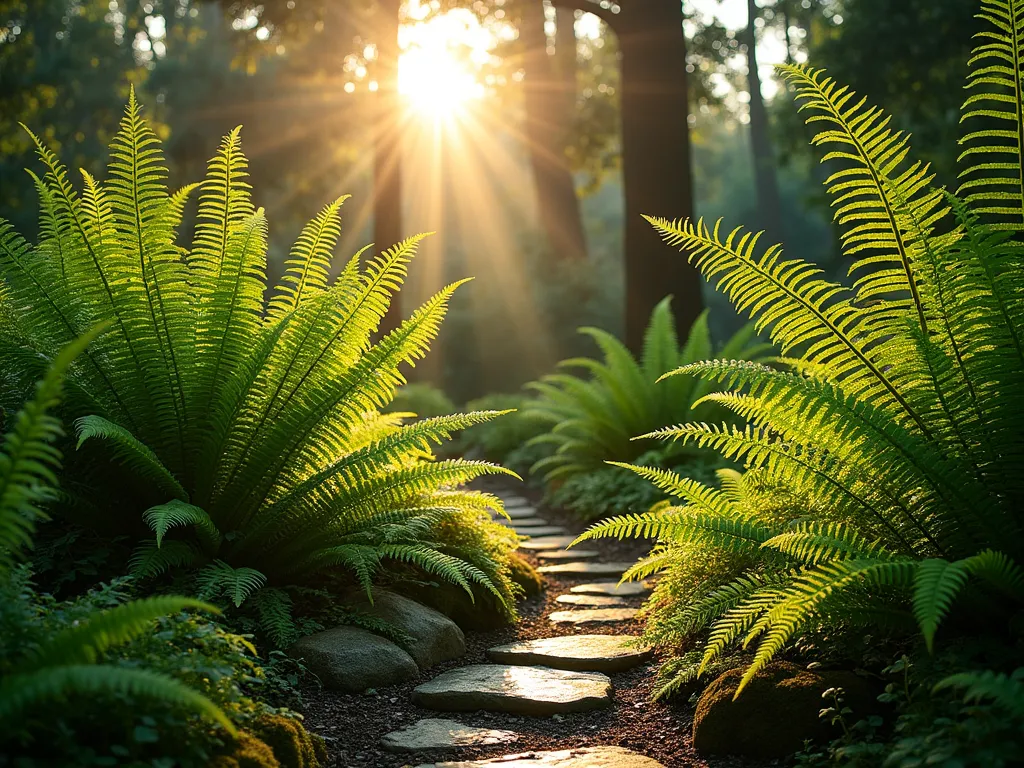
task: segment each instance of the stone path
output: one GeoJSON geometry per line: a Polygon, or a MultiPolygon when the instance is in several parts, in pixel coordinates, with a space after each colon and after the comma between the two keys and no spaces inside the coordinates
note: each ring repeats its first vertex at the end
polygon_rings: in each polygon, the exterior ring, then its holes
{"type": "MultiPolygon", "coordinates": [[[[566,715],[615,706],[613,681],[608,675],[629,670],[652,659],[652,651],[631,634],[564,634],[509,643],[487,649],[489,663],[468,665],[447,670],[412,690],[412,703],[435,711],[458,712],[483,711],[502,714],[560,718],[566,715]]],[[[504,522],[523,537],[522,548],[553,564],[541,566],[538,571],[562,578],[585,580],[594,577],[619,577],[634,563],[601,561],[598,550],[564,550],[575,538],[564,527],[548,524],[526,500],[509,495],[502,498],[512,520],[504,522]]],[[[625,748],[612,745],[508,754],[485,759],[424,763],[417,768],[663,768],[660,762],[625,748]]],[[[626,606],[624,598],[642,596],[651,588],[643,583],[619,585],[616,581],[598,581],[574,586],[556,599],[568,609],[549,613],[551,627],[589,625],[610,626],[634,620],[638,609],[626,606]]],[[[429,751],[450,752],[465,748],[508,744],[520,737],[517,731],[469,727],[454,720],[427,718],[385,736],[381,744],[390,751],[404,752],[429,751]]]]}

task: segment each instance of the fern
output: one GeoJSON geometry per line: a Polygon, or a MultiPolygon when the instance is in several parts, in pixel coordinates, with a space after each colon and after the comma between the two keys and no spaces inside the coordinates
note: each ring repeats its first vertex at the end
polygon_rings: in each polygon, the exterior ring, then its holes
{"type": "MultiPolygon", "coordinates": [[[[713,353],[706,312],[699,317],[682,347],[676,338],[669,296],[654,309],[645,334],[642,358],[636,361],[622,343],[606,332],[592,328],[580,329],[597,343],[604,359],[576,358],[563,361],[559,367],[579,370],[581,374],[563,373],[550,375],[528,386],[539,395],[528,403],[523,416],[545,427],[547,431],[531,439],[528,445],[543,446],[548,455],[534,464],[530,472],[543,475],[548,482],[595,470],[606,460],[632,461],[651,447],[635,437],[690,416],[694,406],[699,417],[714,415],[716,406],[696,406],[707,390],[703,382],[696,376],[679,376],[666,386],[655,386],[659,376],[713,353]]],[[[753,343],[753,326],[746,326],[728,340],[719,352],[736,357],[756,357],[766,352],[767,346],[753,343]]]]}
{"type": "MultiPolygon", "coordinates": [[[[216,722],[232,735],[237,733],[235,726],[219,708],[199,692],[170,677],[146,670],[122,668],[100,663],[105,652],[150,630],[156,618],[187,609],[217,611],[214,607],[190,598],[163,596],[129,602],[105,611],[98,611],[56,633],[40,645],[19,650],[23,658],[0,682],[0,721],[11,723],[31,709],[71,694],[91,696],[110,691],[136,697],[163,699],[216,722]]],[[[60,423],[47,412],[59,401],[62,381],[73,361],[104,330],[101,325],[59,352],[44,379],[38,383],[35,396],[15,417],[13,430],[6,435],[0,455],[0,541],[3,567],[0,578],[6,581],[18,578],[7,570],[11,560],[31,545],[34,522],[42,517],[41,503],[54,499],[55,469],[61,457],[51,443],[60,433],[60,423]]]]}
{"type": "MultiPolygon", "coordinates": [[[[130,566],[139,578],[184,571],[202,594],[239,605],[265,587],[279,589],[312,578],[317,570],[341,564],[363,585],[385,566],[410,568],[499,595],[510,612],[511,587],[506,575],[509,547],[472,492],[453,489],[479,476],[509,472],[488,462],[434,461],[429,451],[461,430],[499,416],[501,411],[449,416],[408,424],[383,412],[405,380],[403,371],[424,356],[461,281],[443,288],[394,331],[378,339],[375,334],[424,236],[411,237],[363,263],[362,251],[345,261],[332,280],[343,196],[326,205],[297,237],[278,286],[266,284],[268,225],[262,211],[252,204],[239,128],[224,138],[200,184],[168,192],[162,151],[132,92],[112,148],[106,180],[86,176],[80,191],[54,153],[36,140],[45,175],[34,177],[41,207],[40,242],[33,247],[0,221],[0,261],[5,317],[23,317],[0,330],[47,357],[97,320],[108,328],[68,372],[67,416],[75,422],[79,437],[71,481],[106,501],[98,527],[131,531],[146,523],[156,538],[140,543],[130,566]],[[175,239],[186,199],[197,191],[198,209],[193,242],[185,248],[175,239]],[[489,533],[454,554],[449,553],[453,518],[489,533]]],[[[268,629],[281,635],[281,614],[266,598],[268,629]]]]}
{"type": "Polygon", "coordinates": [[[851,288],[824,280],[815,265],[785,258],[779,245],[761,248],[760,235],[698,222],[649,219],[668,244],[676,246],[781,348],[783,369],[736,360],[692,361],[667,376],[701,377],[724,387],[695,401],[722,407],[748,423],[743,427],[699,421],[654,429],[644,435],[714,449],[747,466],[747,475],[787,491],[781,516],[743,501],[745,483],[732,475],[723,479],[723,490],[678,485],[673,477],[634,467],[686,505],[604,523],[581,536],[658,535],[669,573],[683,557],[744,554],[746,573],[725,586],[712,587],[679,612],[674,628],[696,631],[711,622],[703,663],[712,663],[737,643],[755,653],[739,690],[801,631],[819,624],[890,625],[912,615],[930,651],[941,624],[970,583],[997,596],[1000,611],[1019,612],[1024,605],[1024,503],[1022,421],[1024,401],[1024,253],[1018,241],[1024,226],[1024,199],[1021,136],[1024,16],[1016,0],[981,0],[981,17],[988,22],[970,62],[960,199],[932,186],[933,173],[913,158],[906,135],[891,128],[888,116],[819,70],[801,66],[780,67],[829,162],[840,161],[826,183],[854,280],[851,288]]]}

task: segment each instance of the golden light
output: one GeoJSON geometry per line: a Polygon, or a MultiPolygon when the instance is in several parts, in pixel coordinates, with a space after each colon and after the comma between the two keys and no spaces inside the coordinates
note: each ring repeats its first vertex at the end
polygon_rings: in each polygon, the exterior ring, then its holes
{"type": "Polygon", "coordinates": [[[400,34],[401,55],[399,60],[398,81],[399,92],[418,113],[435,118],[455,116],[466,109],[471,102],[485,95],[485,87],[479,78],[480,68],[490,57],[490,49],[495,43],[493,36],[481,27],[475,16],[469,12],[455,10],[420,21],[404,24],[400,34]]]}

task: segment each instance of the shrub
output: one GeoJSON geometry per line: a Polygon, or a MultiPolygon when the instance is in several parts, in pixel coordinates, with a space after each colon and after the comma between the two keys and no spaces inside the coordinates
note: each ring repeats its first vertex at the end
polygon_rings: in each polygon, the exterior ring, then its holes
{"type": "Polygon", "coordinates": [[[805,512],[786,524],[769,524],[747,513],[723,492],[666,474],[652,478],[685,499],[686,504],[603,524],[583,536],[654,535],[666,542],[710,545],[783,566],[770,581],[753,571],[716,590],[701,605],[715,620],[703,658],[707,664],[738,640],[760,643],[743,679],[744,685],[799,632],[816,625],[902,626],[915,619],[927,648],[959,596],[971,592],[963,633],[999,632],[1023,606],[1024,447],[1020,404],[1024,394],[1024,267],[1019,236],[1024,227],[1020,133],[1024,108],[1018,86],[1024,45],[1019,39],[1019,13],[1005,0],[982,0],[982,17],[990,23],[972,57],[963,120],[973,127],[964,138],[961,200],[932,187],[928,166],[911,161],[906,135],[889,129],[884,114],[815,69],[782,66],[812,124],[823,127],[814,140],[843,164],[827,183],[856,280],[851,288],[826,282],[809,263],[783,259],[779,245],[760,252],[757,236],[691,222],[651,221],[668,242],[679,247],[793,359],[791,373],[748,362],[714,361],[685,365],[679,374],[708,377],[737,388],[708,398],[750,421],[746,427],[689,424],[655,431],[651,436],[711,447],[755,469],[804,500],[805,512]]]}
{"type": "MultiPolygon", "coordinates": [[[[653,441],[633,439],[662,425],[676,423],[692,415],[702,418],[721,410],[718,405],[700,402],[708,388],[697,376],[677,376],[660,386],[656,383],[662,375],[684,364],[705,358],[713,352],[705,313],[699,317],[681,349],[677,339],[668,297],[655,308],[645,334],[642,361],[636,361],[623,344],[607,332],[592,327],[580,330],[595,340],[605,359],[575,358],[563,361],[560,367],[582,369],[590,378],[567,373],[552,374],[529,386],[540,395],[526,410],[527,416],[547,426],[546,433],[531,440],[532,445],[546,445],[549,455],[536,463],[530,471],[543,474],[548,483],[599,468],[605,460],[630,461],[654,447],[653,441]]],[[[755,330],[750,324],[739,331],[717,351],[725,357],[753,357],[765,351],[762,345],[751,345],[755,330]]]]}
{"type": "Polygon", "coordinates": [[[47,175],[35,180],[41,203],[41,240],[34,248],[0,221],[0,274],[20,318],[26,346],[3,348],[4,363],[27,372],[32,361],[100,319],[110,325],[69,372],[68,414],[77,417],[78,449],[67,472],[85,503],[66,505],[98,528],[147,538],[131,565],[140,578],[182,568],[194,573],[198,594],[238,606],[268,585],[256,602],[271,628],[280,633],[290,626],[290,598],[279,588],[303,582],[324,569],[347,568],[366,589],[383,564],[412,566],[470,591],[475,584],[507,602],[501,563],[482,550],[447,551],[437,532],[453,519],[477,527],[492,526],[486,509],[501,503],[487,494],[456,489],[462,482],[503,469],[484,462],[429,460],[429,445],[497,414],[483,413],[424,419],[404,427],[379,412],[404,380],[398,368],[423,357],[458,283],[447,286],[376,343],[371,340],[421,238],[407,240],[360,267],[359,254],[348,261],[335,281],[328,280],[343,197],[327,205],[297,238],[280,284],[266,302],[266,220],[251,202],[237,129],[224,138],[199,189],[199,210],[191,249],[176,244],[175,233],[193,185],[168,193],[159,142],[142,118],[133,93],[112,146],[109,180],[103,184],[84,173],[84,190],[77,192],[54,154],[36,141],[47,175]]]}
{"type": "Polygon", "coordinates": [[[524,393],[508,394],[496,393],[468,402],[465,407],[469,412],[482,411],[513,411],[495,420],[471,427],[463,432],[462,443],[464,451],[477,453],[487,460],[499,463],[521,475],[526,476],[531,466],[547,454],[544,446],[531,445],[531,439],[547,431],[547,426],[542,422],[531,418],[528,412],[534,398],[524,393]]]}

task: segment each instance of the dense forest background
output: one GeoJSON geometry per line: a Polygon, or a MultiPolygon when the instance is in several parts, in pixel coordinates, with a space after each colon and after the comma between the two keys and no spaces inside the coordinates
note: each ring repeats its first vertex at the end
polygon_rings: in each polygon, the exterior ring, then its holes
{"type": "MultiPolygon", "coordinates": [[[[410,278],[406,307],[415,306],[447,280],[468,274],[478,278],[456,300],[434,354],[415,372],[461,401],[491,391],[512,391],[567,356],[591,350],[575,328],[590,324],[623,334],[624,209],[621,153],[620,50],[601,20],[563,3],[487,0],[444,2],[402,3],[399,41],[405,53],[418,47],[417,28],[437,22],[459,24],[482,89],[469,116],[452,120],[400,103],[401,206],[403,234],[435,230],[410,278]],[[530,157],[534,144],[568,136],[559,150],[571,175],[579,214],[553,204],[557,178],[530,157]],[[561,81],[558,92],[531,96],[530,71],[561,81]],[[571,221],[553,230],[547,216],[578,217],[583,243],[573,241],[571,221]],[[528,48],[533,33],[547,36],[541,62],[528,48]],[[544,126],[531,129],[531,110],[549,108],[544,126]]],[[[22,170],[34,164],[29,127],[71,164],[97,173],[132,84],[167,145],[172,187],[198,179],[220,136],[241,123],[255,187],[271,221],[270,272],[280,274],[287,249],[305,220],[329,200],[346,193],[342,254],[375,239],[373,151],[379,133],[381,42],[389,33],[389,3],[370,0],[249,3],[187,0],[1,0],[0,5],[0,176],[7,218],[29,236],[35,228],[34,193],[22,170]]],[[[973,4],[949,0],[748,0],[684,3],[694,210],[698,216],[757,223],[794,255],[817,262],[832,276],[844,274],[821,193],[822,172],[784,87],[773,79],[772,64],[785,60],[810,61],[896,114],[896,123],[912,130],[918,154],[933,162],[942,180],[952,181],[957,116],[973,21],[973,4]]],[[[705,290],[714,335],[722,339],[740,323],[724,298],[705,290]]]]}

